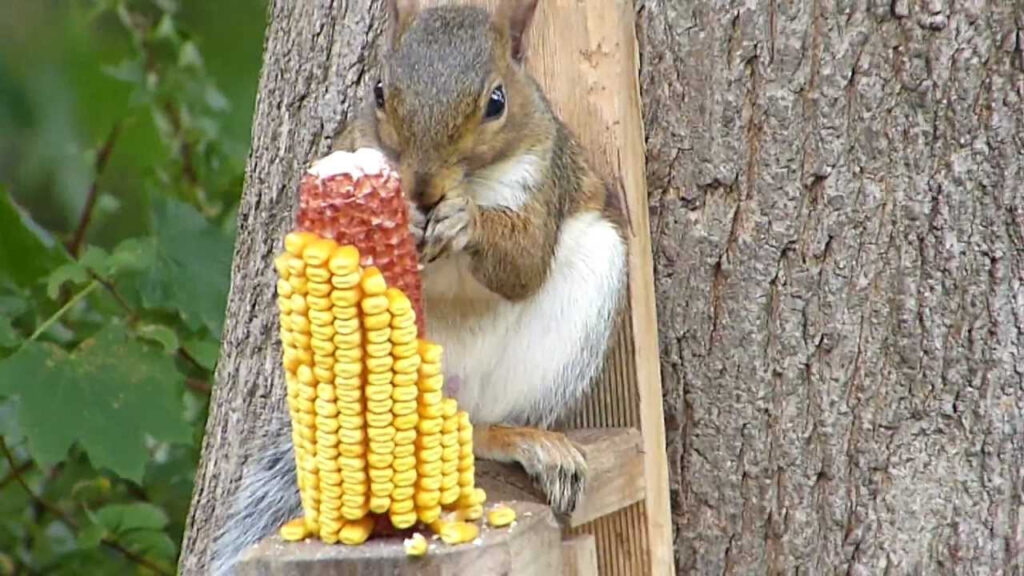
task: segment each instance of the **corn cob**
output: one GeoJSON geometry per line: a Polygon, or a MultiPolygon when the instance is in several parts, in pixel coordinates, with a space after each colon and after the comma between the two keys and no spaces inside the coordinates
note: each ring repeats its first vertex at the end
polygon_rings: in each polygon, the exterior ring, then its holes
{"type": "Polygon", "coordinates": [[[485,493],[475,486],[472,435],[468,414],[459,410],[455,400],[443,398],[442,348],[424,339],[415,249],[408,236],[404,201],[396,177],[379,158],[362,151],[339,159],[355,160],[356,168],[340,174],[308,173],[302,184],[299,230],[285,236],[285,251],[275,261],[285,377],[303,516],[282,526],[282,538],[292,541],[314,536],[328,543],[360,544],[369,538],[378,519],[387,517],[396,529],[410,528],[418,521],[431,526],[446,542],[457,543],[474,539],[479,530],[470,522],[481,518],[485,493]],[[441,519],[444,507],[455,513],[455,522],[441,519]]]}

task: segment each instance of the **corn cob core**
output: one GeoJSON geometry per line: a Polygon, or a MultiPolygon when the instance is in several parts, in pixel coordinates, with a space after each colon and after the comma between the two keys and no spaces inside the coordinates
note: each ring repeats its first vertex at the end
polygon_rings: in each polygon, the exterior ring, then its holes
{"type": "Polygon", "coordinates": [[[403,531],[419,523],[429,525],[450,544],[476,538],[477,530],[466,523],[481,519],[485,493],[475,486],[472,429],[467,412],[459,411],[455,400],[443,398],[442,348],[422,338],[422,312],[405,289],[419,297],[419,277],[415,250],[408,233],[405,206],[397,178],[378,154],[363,151],[345,156],[331,156],[315,166],[303,181],[300,227],[285,237],[285,250],[275,261],[287,398],[303,516],[282,526],[281,537],[292,541],[314,536],[327,543],[361,544],[383,523],[403,531]]]}
{"type": "Polygon", "coordinates": [[[399,178],[382,153],[374,149],[364,148],[353,152],[337,151],[317,161],[303,176],[300,183],[297,223],[298,230],[313,233],[321,237],[332,239],[340,245],[353,245],[359,250],[362,267],[374,266],[382,272],[388,284],[403,291],[413,304],[420,334],[425,335],[424,319],[416,247],[409,231],[408,213],[399,178]]]}

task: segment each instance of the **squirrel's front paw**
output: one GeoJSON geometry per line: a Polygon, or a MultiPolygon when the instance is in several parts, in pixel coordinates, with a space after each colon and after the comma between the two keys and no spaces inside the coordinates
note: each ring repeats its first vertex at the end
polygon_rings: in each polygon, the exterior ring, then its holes
{"type": "Polygon", "coordinates": [[[544,493],[553,512],[560,516],[568,516],[574,511],[586,487],[587,475],[587,464],[578,448],[564,435],[558,434],[551,437],[548,442],[535,446],[527,450],[520,462],[528,474],[539,486],[544,493]]]}
{"type": "Polygon", "coordinates": [[[463,250],[469,242],[475,230],[479,211],[474,201],[463,196],[444,199],[432,209],[429,215],[423,239],[423,245],[422,258],[424,262],[432,262],[447,254],[456,253],[463,250]]]}
{"type": "Polygon", "coordinates": [[[411,235],[417,248],[422,248],[426,224],[426,216],[416,203],[407,200],[407,208],[409,220],[409,227],[411,235]]]}

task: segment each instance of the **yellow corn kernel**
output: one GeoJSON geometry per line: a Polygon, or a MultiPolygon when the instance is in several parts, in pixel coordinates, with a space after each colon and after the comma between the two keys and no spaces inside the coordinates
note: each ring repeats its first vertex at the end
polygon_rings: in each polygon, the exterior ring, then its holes
{"type": "Polygon", "coordinates": [[[391,343],[389,342],[390,328],[375,329],[371,329],[367,325],[367,331],[365,335],[365,338],[368,343],[377,344],[382,344],[387,343],[390,347],[391,343]]]}
{"type": "Polygon", "coordinates": [[[376,358],[370,357],[365,359],[366,369],[370,372],[385,372],[391,370],[394,362],[391,356],[383,356],[385,357],[376,358]]]}
{"type": "MultiPolygon", "coordinates": [[[[356,287],[345,289],[338,288],[331,291],[329,298],[335,309],[340,308],[346,309],[350,308],[355,309],[363,295],[362,289],[356,287]]],[[[341,314],[335,316],[351,318],[351,315],[341,314]]]]}
{"type": "Polygon", "coordinates": [[[328,269],[318,267],[307,266],[306,273],[307,278],[311,281],[319,283],[330,283],[331,274],[328,269]]]}
{"type": "Polygon", "coordinates": [[[416,455],[417,447],[414,442],[402,443],[395,442],[396,445],[393,451],[394,456],[398,458],[416,455]]]}
{"type": "Polygon", "coordinates": [[[290,272],[288,264],[293,255],[286,252],[278,255],[273,262],[274,266],[279,278],[286,281],[290,277],[290,272]]]}
{"type": "Polygon", "coordinates": [[[327,266],[333,275],[343,276],[358,271],[360,256],[358,250],[353,246],[348,245],[334,247],[327,261],[327,266]]]}
{"type": "Polygon", "coordinates": [[[414,313],[407,314],[396,316],[392,316],[391,325],[392,329],[408,328],[415,325],[417,319],[414,313]]]}
{"type": "Polygon", "coordinates": [[[371,484],[380,483],[391,482],[395,475],[394,470],[390,467],[379,468],[371,467],[368,470],[371,484]]]}
{"type": "MultiPolygon", "coordinates": [[[[402,513],[390,512],[390,518],[393,526],[398,529],[405,529],[413,526],[416,522],[418,517],[415,510],[410,509],[409,511],[402,513]]],[[[392,507],[395,505],[392,502],[392,507]]]]}
{"type": "Polygon", "coordinates": [[[362,332],[358,330],[350,334],[346,334],[336,333],[332,340],[337,349],[349,349],[354,347],[361,346],[363,339],[362,332]]]}
{"type": "Polygon", "coordinates": [[[477,538],[479,534],[479,529],[475,524],[458,521],[443,526],[439,534],[441,538],[446,544],[453,545],[463,543],[471,542],[477,538]]]}
{"type": "Polygon", "coordinates": [[[353,520],[358,520],[366,516],[369,511],[369,503],[364,501],[362,505],[358,507],[346,506],[342,506],[341,515],[344,519],[352,521],[353,520]]]}
{"type": "Polygon", "coordinates": [[[375,482],[370,484],[370,491],[372,495],[377,496],[390,496],[390,495],[394,489],[394,484],[391,482],[375,482]]]}
{"type": "Polygon", "coordinates": [[[440,364],[421,364],[419,367],[419,375],[422,377],[428,377],[440,375],[442,372],[442,368],[440,364]]]}
{"type": "Polygon", "coordinates": [[[399,359],[394,361],[394,371],[397,373],[416,373],[421,365],[421,360],[419,354],[399,359]]]}
{"type": "Polygon", "coordinates": [[[365,516],[364,518],[346,523],[340,530],[339,538],[344,544],[353,545],[363,544],[370,536],[374,523],[373,517],[365,516]]]}
{"type": "MultiPolygon", "coordinates": [[[[375,315],[380,314],[389,310],[389,302],[387,297],[382,294],[365,297],[359,304],[364,315],[375,315]]],[[[390,314],[387,322],[390,324],[390,314]]]]}
{"type": "Polygon", "coordinates": [[[456,484],[445,489],[444,482],[446,478],[442,480],[442,488],[440,501],[442,505],[447,506],[456,503],[459,499],[461,495],[460,487],[456,484]]]}
{"type": "Polygon", "coordinates": [[[487,512],[487,523],[493,527],[498,528],[510,525],[516,518],[516,513],[512,508],[504,505],[499,505],[487,512]]]}
{"type": "Polygon", "coordinates": [[[418,343],[418,349],[419,353],[423,359],[424,363],[433,364],[440,363],[443,355],[443,347],[438,344],[424,340],[420,340],[418,343]]]}
{"type": "MultiPolygon", "coordinates": [[[[415,424],[413,424],[407,429],[399,429],[396,423],[396,433],[393,439],[397,445],[402,445],[413,444],[417,436],[417,432],[415,428],[415,424]]],[[[415,415],[409,415],[413,417],[418,417],[415,415]]],[[[399,420],[396,417],[396,422],[399,420]]]]}
{"type": "Polygon", "coordinates": [[[442,508],[439,504],[431,507],[418,508],[417,511],[420,521],[426,524],[431,525],[440,518],[442,512],[442,508]]]}
{"type": "Polygon", "coordinates": [[[420,489],[416,493],[414,497],[417,507],[422,508],[428,508],[439,505],[440,499],[440,491],[436,490],[424,490],[420,489]]]}
{"type": "Polygon", "coordinates": [[[332,287],[329,283],[315,282],[311,280],[307,280],[306,291],[308,295],[323,298],[328,297],[332,291],[332,287]]]}
{"type": "Polygon", "coordinates": [[[361,275],[358,270],[347,274],[331,274],[330,282],[336,290],[349,290],[357,287],[361,279],[361,275]]]}
{"type": "Polygon", "coordinates": [[[389,467],[392,465],[394,458],[392,454],[383,454],[371,453],[367,456],[367,460],[371,468],[380,468],[389,467]]]}
{"type": "Polygon", "coordinates": [[[315,234],[310,232],[299,231],[295,231],[287,234],[284,239],[284,247],[288,254],[295,257],[300,257],[305,247],[320,238],[315,234]]]}
{"type": "Polygon", "coordinates": [[[391,502],[390,498],[387,496],[383,496],[371,495],[369,503],[369,510],[376,514],[382,514],[387,512],[391,502]]]}
{"type": "Polygon", "coordinates": [[[419,394],[419,392],[416,386],[401,385],[393,387],[392,398],[396,403],[413,402],[413,412],[416,408],[416,400],[419,394]]]}
{"type": "Polygon", "coordinates": [[[290,542],[295,542],[300,541],[308,537],[310,534],[306,527],[304,518],[299,518],[289,521],[280,528],[279,533],[283,540],[290,542]]]}
{"type": "Polygon", "coordinates": [[[421,418],[418,424],[418,429],[420,433],[426,435],[437,434],[442,431],[444,420],[443,418],[421,418]]]}
{"type": "Polygon", "coordinates": [[[391,330],[391,341],[395,344],[404,344],[416,341],[417,332],[417,328],[415,324],[404,328],[399,328],[391,330]]]}
{"type": "Polygon", "coordinates": [[[483,515],[483,507],[480,505],[465,508],[461,508],[456,511],[456,520],[471,521],[479,520],[483,515]]]}
{"type": "Polygon", "coordinates": [[[325,267],[337,246],[333,240],[325,238],[316,237],[315,239],[306,243],[303,248],[301,255],[303,261],[310,266],[325,267]]]}
{"type": "Polygon", "coordinates": [[[407,555],[417,557],[423,556],[427,553],[428,547],[427,540],[419,533],[414,533],[412,537],[404,540],[403,545],[405,551],[407,555]]]}
{"type": "Polygon", "coordinates": [[[349,319],[338,318],[334,313],[332,308],[331,314],[333,319],[332,327],[337,334],[350,334],[356,331],[360,328],[360,322],[358,317],[348,318],[349,319]]]}
{"type": "Polygon", "coordinates": [[[375,267],[369,267],[364,270],[360,285],[365,293],[369,296],[385,294],[387,289],[386,281],[384,279],[383,275],[379,269],[375,267]]]}
{"type": "Polygon", "coordinates": [[[395,374],[393,378],[392,383],[396,386],[417,387],[418,375],[414,374],[395,374]]]}
{"type": "MultiPolygon", "coordinates": [[[[410,343],[392,345],[392,354],[398,359],[411,357],[417,354],[417,347],[416,342],[408,342],[410,343]]],[[[414,384],[415,379],[411,380],[414,384]]]]}
{"type": "Polygon", "coordinates": [[[390,355],[392,354],[392,347],[391,343],[387,341],[378,343],[368,342],[365,347],[367,355],[373,357],[380,357],[390,355]]]}
{"type": "Polygon", "coordinates": [[[367,410],[378,413],[388,411],[390,412],[393,402],[390,397],[390,396],[379,399],[374,399],[368,395],[366,405],[367,410]]]}
{"type": "Polygon", "coordinates": [[[475,488],[474,490],[465,492],[460,495],[459,502],[459,507],[467,507],[484,504],[486,500],[486,494],[482,488],[475,488]]]}

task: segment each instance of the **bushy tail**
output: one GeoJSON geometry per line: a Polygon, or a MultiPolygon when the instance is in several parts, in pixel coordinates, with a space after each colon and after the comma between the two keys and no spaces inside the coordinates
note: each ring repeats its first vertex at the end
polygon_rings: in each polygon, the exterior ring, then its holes
{"type": "Polygon", "coordinates": [[[295,475],[295,465],[292,445],[286,424],[283,433],[277,438],[268,438],[246,467],[241,484],[231,508],[216,537],[210,571],[211,576],[234,576],[236,563],[243,552],[280,528],[285,522],[301,515],[302,511],[295,475]]]}

